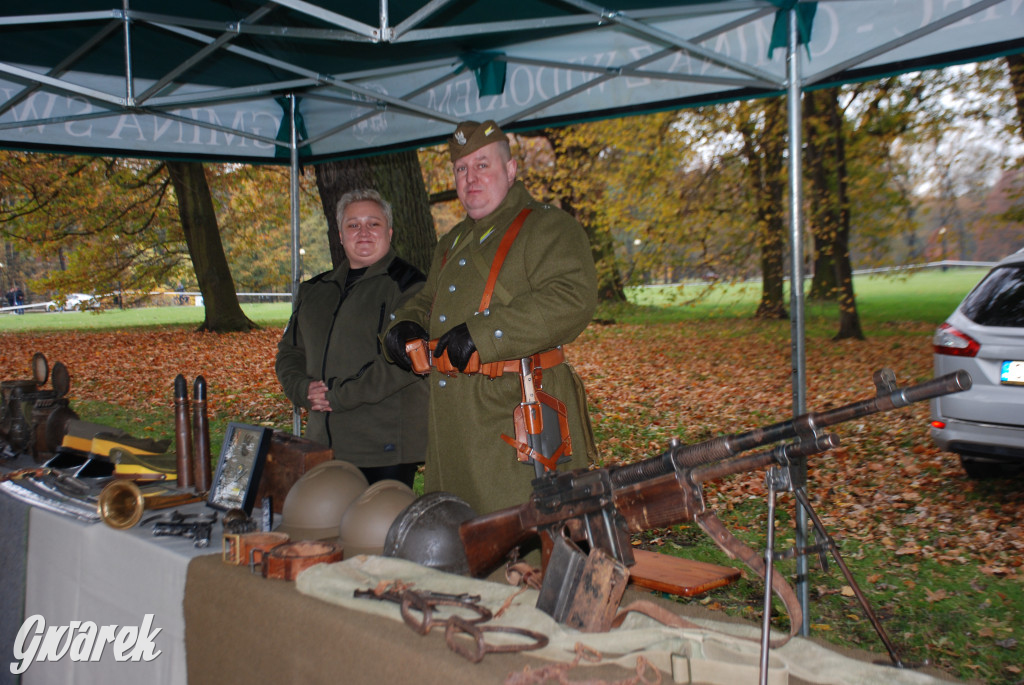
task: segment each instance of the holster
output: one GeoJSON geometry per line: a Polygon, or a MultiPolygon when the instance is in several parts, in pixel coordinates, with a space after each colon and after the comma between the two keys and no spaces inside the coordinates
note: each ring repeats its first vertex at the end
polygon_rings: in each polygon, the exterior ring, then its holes
{"type": "Polygon", "coordinates": [[[540,411],[539,415],[534,411],[527,411],[522,404],[513,410],[514,438],[502,434],[502,439],[516,450],[519,461],[526,463],[538,460],[548,470],[554,470],[557,464],[569,461],[572,453],[572,447],[565,404],[553,396],[538,388],[535,392],[540,411]]]}
{"type": "Polygon", "coordinates": [[[429,374],[432,367],[441,373],[450,376],[454,376],[460,373],[469,374],[475,374],[479,373],[494,378],[503,375],[505,368],[504,362],[494,362],[481,364],[478,351],[474,351],[471,355],[464,370],[460,372],[458,368],[453,365],[449,359],[447,349],[438,357],[434,357],[433,353],[437,345],[437,338],[428,342],[421,339],[411,339],[406,344],[406,351],[408,355],[414,372],[420,375],[429,374]]]}

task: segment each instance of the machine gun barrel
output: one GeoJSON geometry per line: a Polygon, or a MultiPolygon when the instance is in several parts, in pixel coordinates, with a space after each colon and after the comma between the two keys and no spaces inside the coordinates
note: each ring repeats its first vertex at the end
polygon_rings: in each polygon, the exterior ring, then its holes
{"type": "MultiPolygon", "coordinates": [[[[789,420],[731,435],[721,436],[696,444],[674,446],[660,456],[615,469],[612,475],[612,482],[617,487],[644,481],[674,472],[679,469],[707,464],[731,457],[748,450],[799,437],[813,437],[819,429],[926,400],[969,389],[972,382],[969,373],[962,369],[918,385],[882,391],[875,397],[821,412],[811,412],[789,420]]],[[[876,379],[884,373],[878,372],[876,379]]]]}

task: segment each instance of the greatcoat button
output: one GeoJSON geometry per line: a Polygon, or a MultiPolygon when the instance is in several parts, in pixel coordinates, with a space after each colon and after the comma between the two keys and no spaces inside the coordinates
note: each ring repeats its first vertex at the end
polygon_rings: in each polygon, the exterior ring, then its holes
{"type": "Polygon", "coordinates": [[[494,337],[499,339],[503,337],[503,333],[502,330],[498,329],[494,331],[494,337]]]}

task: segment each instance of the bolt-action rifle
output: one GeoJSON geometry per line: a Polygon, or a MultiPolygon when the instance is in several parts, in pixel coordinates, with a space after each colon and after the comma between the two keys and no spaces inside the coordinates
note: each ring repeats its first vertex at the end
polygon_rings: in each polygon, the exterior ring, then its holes
{"type": "MultiPolygon", "coordinates": [[[[877,396],[827,411],[807,413],[793,419],[691,445],[674,444],[662,455],[625,466],[565,472],[548,471],[533,481],[534,492],[526,503],[467,520],[459,527],[471,575],[481,575],[494,569],[519,545],[540,534],[545,567],[555,540],[568,539],[600,550],[627,567],[634,563],[629,534],[694,521],[732,558],[738,557],[764,579],[765,561],[734,537],[704,502],[701,485],[707,481],[775,465],[789,466],[791,462],[838,446],[838,437],[824,432],[823,428],[971,388],[971,376],[963,370],[914,386],[898,388],[890,369],[875,373],[877,396]],[[767,450],[738,456],[776,443],[784,443],[767,450]]],[[[803,620],[794,592],[778,572],[773,570],[771,580],[774,591],[784,600],[795,632],[803,620]]]]}

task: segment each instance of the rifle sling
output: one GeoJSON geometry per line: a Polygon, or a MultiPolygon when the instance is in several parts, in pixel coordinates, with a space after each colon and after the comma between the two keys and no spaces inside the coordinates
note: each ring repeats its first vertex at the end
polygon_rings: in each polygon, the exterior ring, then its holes
{"type": "Polygon", "coordinates": [[[620,627],[629,613],[634,612],[643,614],[666,626],[684,629],[707,630],[706,627],[692,622],[665,608],[649,600],[635,600],[619,610],[612,622],[611,627],[616,628],[620,627]]]}
{"type": "MultiPolygon", "coordinates": [[[[729,557],[741,560],[761,578],[765,579],[765,564],[763,559],[749,547],[736,538],[725,526],[713,511],[705,510],[695,517],[696,522],[729,557]]],[[[772,579],[772,589],[783,602],[789,615],[791,626],[789,635],[779,640],[769,642],[770,648],[778,648],[785,644],[800,631],[803,623],[803,612],[795,592],[777,569],[773,568],[772,579]]]]}

